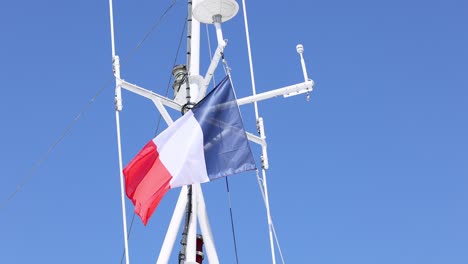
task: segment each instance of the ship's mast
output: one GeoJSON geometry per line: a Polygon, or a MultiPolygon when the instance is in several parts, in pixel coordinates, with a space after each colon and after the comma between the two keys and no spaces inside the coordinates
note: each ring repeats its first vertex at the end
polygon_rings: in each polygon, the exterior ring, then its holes
{"type": "MultiPolygon", "coordinates": [[[[210,66],[206,79],[211,79],[226,44],[223,38],[221,27],[221,23],[230,19],[238,12],[238,4],[233,0],[188,0],[187,43],[187,69],[188,80],[186,84],[186,92],[185,97],[186,101],[182,109],[183,114],[187,111],[196,103],[204,97],[209,80],[207,81],[199,74],[200,56],[200,23],[215,24],[218,43],[218,48],[216,51],[215,58],[210,66]]],[[[197,184],[182,190],[181,195],[187,195],[187,200],[185,210],[185,223],[183,228],[181,244],[182,248],[179,254],[179,263],[197,263],[197,239],[199,240],[197,232],[197,221],[200,221],[201,236],[204,240],[207,256],[210,263],[219,263],[210,228],[204,202],[201,185],[197,184]]],[[[169,228],[159,257],[157,263],[167,263],[171,252],[174,241],[174,232],[178,231],[178,225],[176,231],[169,228]]],[[[176,101],[182,99],[182,95],[176,95],[176,101]]],[[[174,216],[180,217],[180,212],[174,212],[174,216]]],[[[172,219],[180,223],[180,220],[172,219]]]]}
{"type": "MultiPolygon", "coordinates": [[[[122,109],[122,103],[121,88],[152,100],[161,115],[169,126],[173,121],[166,108],[167,107],[180,111],[184,113],[204,97],[208,86],[220,61],[223,56],[223,52],[227,44],[223,37],[221,24],[229,20],[237,14],[239,7],[235,0],[188,0],[187,59],[187,65],[176,65],[173,70],[174,78],[174,99],[167,98],[137,85],[121,79],[119,58],[116,54],[114,35],[112,0],[109,0],[113,67],[116,84],[115,95],[115,102],[121,193],[126,263],[129,264],[128,240],[126,220],[124,181],[123,172],[119,114],[122,109]],[[216,30],[217,40],[217,47],[209,66],[204,76],[200,76],[200,23],[213,24],[216,30]]],[[[179,232],[182,219],[186,216],[182,239],[182,248],[180,258],[181,264],[197,264],[197,229],[199,225],[209,264],[219,264],[218,257],[210,227],[203,194],[200,184],[193,184],[182,188],[156,264],[168,264],[174,244],[179,232]]],[[[261,189],[266,208],[272,257],[272,264],[276,263],[274,240],[275,233],[270,213],[266,180],[266,171],[268,167],[267,147],[263,119],[259,116],[256,102],[282,95],[286,97],[311,92],[314,84],[308,77],[302,53],[304,49],[301,44],[297,46],[297,51],[300,55],[304,78],[304,82],[257,94],[255,88],[250,50],[250,43],[248,43],[250,67],[252,80],[253,95],[237,100],[239,106],[254,102],[257,121],[258,136],[247,132],[247,137],[250,141],[259,145],[262,149],[262,179],[258,176],[261,189]]],[[[245,4],[243,0],[244,16],[246,27],[247,40],[249,38],[245,4]]],[[[202,245],[198,243],[198,251],[202,245]]]]}

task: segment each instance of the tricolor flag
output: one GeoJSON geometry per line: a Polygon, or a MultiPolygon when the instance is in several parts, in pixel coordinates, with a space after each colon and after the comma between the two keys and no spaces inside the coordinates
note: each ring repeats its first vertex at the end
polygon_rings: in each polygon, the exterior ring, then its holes
{"type": "Polygon", "coordinates": [[[206,182],[233,174],[256,169],[255,162],[248,142],[235,96],[228,76],[226,76],[207,96],[155,138],[146,144],[133,160],[124,169],[126,188],[126,193],[135,206],[135,211],[140,217],[145,225],[155,210],[162,198],[169,189],[186,185],[206,182]]]}

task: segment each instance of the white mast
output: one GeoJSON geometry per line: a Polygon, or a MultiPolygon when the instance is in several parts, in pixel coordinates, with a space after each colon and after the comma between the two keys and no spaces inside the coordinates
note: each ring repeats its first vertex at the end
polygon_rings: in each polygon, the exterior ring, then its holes
{"type": "Polygon", "coordinates": [[[127,232],[126,211],[125,201],[124,180],[123,172],[122,153],[121,148],[120,125],[120,114],[119,114],[122,109],[122,102],[120,82],[120,65],[119,56],[116,56],[115,45],[114,32],[113,9],[113,4],[112,0],[109,0],[110,23],[111,39],[112,54],[113,66],[113,70],[115,78],[116,87],[115,88],[115,111],[117,134],[118,154],[121,194],[122,218],[123,222],[124,244],[126,264],[129,264],[128,236],[127,232]]]}
{"type": "MultiPolygon", "coordinates": [[[[152,100],[158,110],[168,125],[173,122],[165,107],[169,107],[184,112],[204,97],[208,86],[222,56],[223,51],[227,44],[223,37],[221,24],[232,18],[237,14],[239,7],[235,0],[188,0],[188,8],[187,53],[187,72],[183,73],[185,67],[175,67],[173,71],[176,81],[181,81],[180,90],[176,92],[173,100],[121,79],[119,59],[115,51],[112,0],[109,0],[113,65],[116,84],[115,97],[116,118],[120,176],[122,201],[122,208],[126,263],[129,263],[124,187],[122,168],[122,158],[119,113],[122,109],[121,87],[122,88],[152,100]],[[200,23],[214,24],[216,31],[218,46],[204,77],[200,75],[200,23]],[[179,73],[188,75],[188,82],[184,83],[183,78],[177,80],[179,73]]],[[[196,264],[196,257],[197,221],[201,229],[209,264],[219,264],[218,257],[210,227],[202,190],[199,183],[182,188],[156,264],[163,264],[168,263],[186,209],[188,218],[186,222],[187,229],[186,244],[183,264],[196,264]]],[[[308,78],[302,53],[304,49],[302,45],[297,45],[297,50],[300,55],[304,78],[304,82],[262,93],[256,94],[250,50],[250,41],[248,41],[249,58],[252,81],[253,95],[238,100],[239,105],[254,103],[259,137],[247,132],[247,138],[262,147],[262,185],[261,189],[267,211],[268,224],[272,257],[272,264],[276,263],[273,238],[274,230],[270,212],[265,172],[268,168],[267,148],[263,120],[258,114],[257,102],[263,100],[282,95],[286,97],[299,94],[312,92],[314,82],[308,78]]],[[[245,2],[243,2],[247,36],[248,40],[248,30],[245,8],[245,2]]]]}
{"type": "MultiPolygon", "coordinates": [[[[238,4],[233,0],[189,0],[188,10],[189,18],[188,29],[187,62],[188,66],[187,70],[189,75],[189,83],[186,90],[187,108],[192,104],[197,102],[203,98],[206,92],[206,88],[215,70],[221,56],[221,54],[226,44],[223,38],[221,27],[221,21],[226,21],[234,16],[238,10],[238,4]],[[218,47],[216,51],[215,58],[212,62],[205,78],[199,75],[200,45],[200,22],[206,23],[215,24],[218,43],[218,47]]],[[[210,263],[219,263],[218,257],[212,236],[205,205],[202,190],[200,184],[195,184],[182,190],[179,199],[178,204],[172,218],[177,224],[171,225],[168,230],[157,263],[167,263],[176,237],[175,234],[179,228],[181,219],[182,202],[183,196],[188,195],[187,202],[187,212],[186,227],[184,227],[184,236],[186,235],[186,247],[181,250],[186,264],[197,263],[196,258],[197,220],[199,220],[201,232],[204,240],[207,256],[210,263]],[[187,228],[189,233],[185,234],[187,228]]]]}

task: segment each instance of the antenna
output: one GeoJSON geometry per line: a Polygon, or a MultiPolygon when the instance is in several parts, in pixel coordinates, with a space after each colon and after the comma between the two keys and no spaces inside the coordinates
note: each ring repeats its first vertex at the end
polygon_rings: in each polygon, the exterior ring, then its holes
{"type": "MultiPolygon", "coordinates": [[[[115,52],[112,0],[109,0],[111,23],[111,32],[113,65],[116,85],[115,94],[116,121],[122,201],[122,208],[126,257],[126,263],[129,263],[123,176],[122,171],[122,161],[119,114],[122,109],[121,88],[151,100],[169,126],[173,121],[166,108],[167,107],[183,112],[186,107],[199,101],[205,96],[207,88],[228,44],[224,39],[221,24],[231,19],[238,13],[239,7],[235,0],[188,0],[188,26],[187,66],[175,66],[172,71],[175,78],[174,88],[175,98],[171,99],[158,94],[132,83],[120,79],[120,67],[118,57],[115,52]],[[204,76],[199,75],[200,23],[213,24],[216,30],[218,45],[204,76]]],[[[209,263],[219,263],[218,257],[210,227],[202,190],[200,184],[182,187],[182,188],[157,261],[158,264],[168,263],[184,214],[187,204],[191,204],[191,213],[186,225],[188,231],[183,264],[195,264],[197,260],[197,221],[201,231],[209,263]]],[[[303,56],[304,48],[300,43],[295,47],[300,56],[302,69],[304,77],[304,82],[299,83],[279,88],[265,92],[242,98],[237,100],[239,106],[264,100],[279,96],[287,97],[304,93],[309,97],[309,93],[313,90],[314,83],[308,76],[303,56]]],[[[267,146],[264,127],[262,118],[257,116],[257,128],[259,136],[247,132],[247,137],[250,141],[259,145],[263,149],[261,158],[262,164],[263,186],[262,191],[267,212],[271,248],[272,252],[272,262],[276,264],[272,234],[274,230],[269,210],[268,195],[266,184],[266,171],[268,167],[267,146]]],[[[201,246],[198,239],[198,251],[201,246]]]]}

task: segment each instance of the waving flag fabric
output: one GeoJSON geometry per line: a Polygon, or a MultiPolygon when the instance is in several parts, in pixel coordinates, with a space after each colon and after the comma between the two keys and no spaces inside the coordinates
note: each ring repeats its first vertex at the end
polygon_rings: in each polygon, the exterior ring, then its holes
{"type": "Polygon", "coordinates": [[[127,166],[124,170],[126,185],[126,193],[135,206],[135,211],[140,217],[145,225],[164,195],[169,189],[186,185],[206,182],[233,174],[256,169],[255,162],[248,142],[235,96],[228,76],[226,76],[207,96],[155,138],[146,144],[143,148],[127,166]]]}

